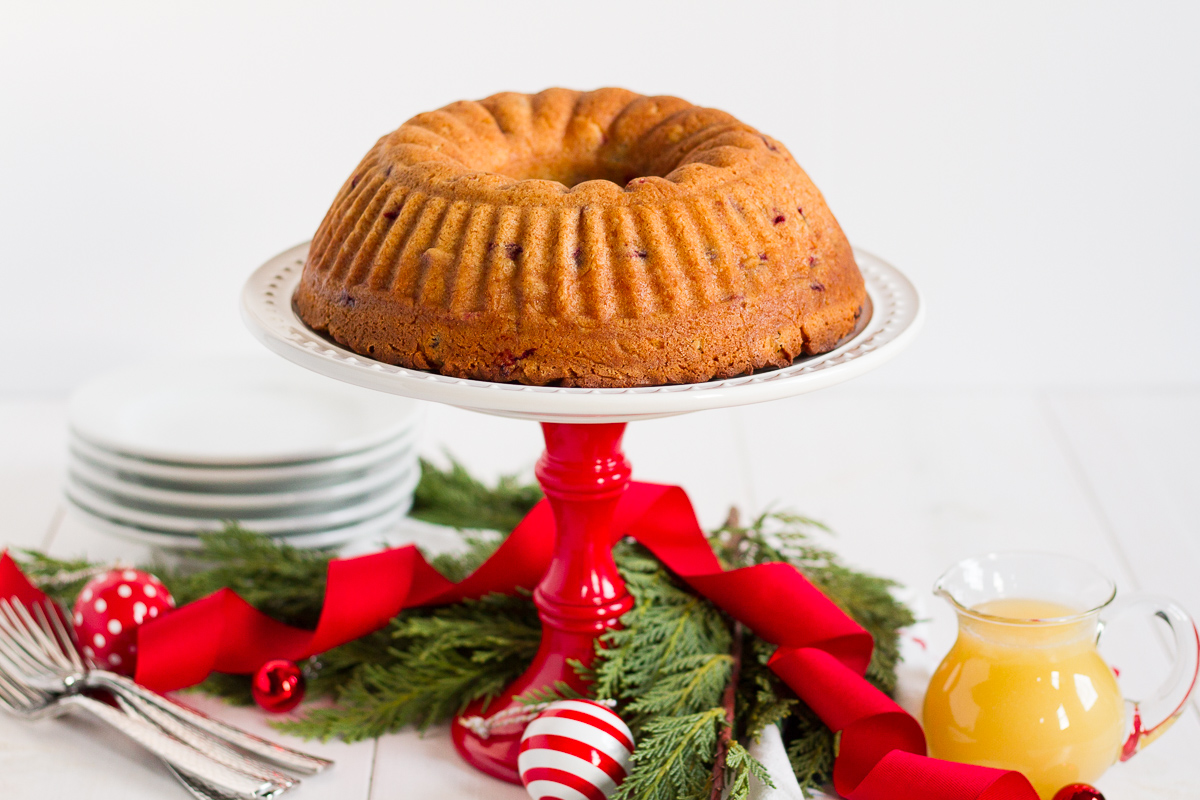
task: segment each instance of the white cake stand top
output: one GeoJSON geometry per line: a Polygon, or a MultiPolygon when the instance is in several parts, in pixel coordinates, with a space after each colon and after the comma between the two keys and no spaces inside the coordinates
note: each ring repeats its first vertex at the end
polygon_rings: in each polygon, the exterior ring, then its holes
{"type": "Polygon", "coordinates": [[[769,401],[825,388],[862,374],[890,360],[910,343],[922,324],[924,314],[918,291],[897,269],[869,253],[855,249],[855,256],[865,280],[869,301],[854,332],[828,353],[798,359],[787,368],[762,370],[749,375],[700,383],[648,387],[592,389],[532,386],[461,379],[387,364],[356,354],[309,328],[298,316],[291,301],[309,249],[307,243],[285,251],[262,265],[248,280],[242,294],[242,315],[253,334],[274,352],[313,371],[371,389],[508,417],[542,421],[586,423],[624,422],[769,401]]]}

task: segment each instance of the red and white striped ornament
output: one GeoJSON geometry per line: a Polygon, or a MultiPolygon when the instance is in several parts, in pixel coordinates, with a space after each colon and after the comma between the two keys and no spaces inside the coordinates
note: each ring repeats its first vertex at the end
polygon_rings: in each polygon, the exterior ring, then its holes
{"type": "Polygon", "coordinates": [[[603,704],[587,700],[562,700],[551,703],[526,726],[521,742],[518,763],[519,776],[533,800],[607,800],[627,775],[634,745],[631,731],[619,716],[603,704]]]}

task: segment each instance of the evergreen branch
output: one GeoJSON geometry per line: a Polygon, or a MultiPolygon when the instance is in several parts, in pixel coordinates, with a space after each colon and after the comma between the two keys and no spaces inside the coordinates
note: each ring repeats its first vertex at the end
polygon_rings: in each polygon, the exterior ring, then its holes
{"type": "Polygon", "coordinates": [[[72,608],[75,598],[92,575],[103,570],[103,566],[81,559],[58,559],[35,550],[27,549],[19,549],[20,558],[19,565],[26,576],[36,585],[62,607],[68,609],[72,608]]]}
{"type": "Polygon", "coordinates": [[[731,637],[721,611],[686,588],[641,546],[626,541],[613,550],[617,566],[635,600],[633,609],[621,617],[621,627],[607,632],[597,640],[593,692],[598,696],[625,702],[625,720],[637,738],[644,723],[665,714],[686,715],[718,705],[729,673],[731,637]],[[690,671],[698,671],[696,680],[691,680],[690,671]]]}
{"type": "Polygon", "coordinates": [[[180,606],[224,588],[230,588],[258,610],[287,624],[307,628],[315,628],[323,604],[328,566],[334,555],[330,549],[302,549],[250,531],[234,523],[229,523],[221,532],[201,534],[202,549],[175,568],[161,563],[149,567],[167,586],[180,606]]]}
{"type": "Polygon", "coordinates": [[[498,548],[503,541],[503,537],[486,537],[474,535],[464,535],[463,540],[466,546],[462,553],[442,553],[428,559],[431,566],[452,582],[460,582],[482,565],[498,548]]]}
{"type": "MultiPolygon", "coordinates": [[[[727,566],[735,567],[780,561],[792,564],[812,583],[873,636],[875,645],[866,678],[890,695],[895,688],[895,668],[899,658],[899,630],[915,622],[911,612],[890,593],[896,582],[859,572],[844,566],[833,552],[814,544],[812,536],[831,532],[826,526],[809,518],[785,512],[766,512],[744,527],[735,508],[731,510],[726,523],[709,536],[715,552],[727,566]]],[[[767,724],[781,724],[793,770],[806,793],[823,785],[831,778],[833,758],[833,733],[765,665],[776,647],[753,636],[750,647],[755,656],[746,665],[745,676],[739,689],[743,708],[739,730],[747,737],[756,738],[767,724]]]]}
{"type": "Polygon", "coordinates": [[[751,755],[741,743],[731,738],[725,760],[725,771],[727,776],[731,776],[725,800],[748,800],[752,776],[767,787],[776,788],[765,766],[751,755]]]}
{"type": "Polygon", "coordinates": [[[643,735],[633,754],[631,771],[617,789],[613,800],[704,800],[709,779],[707,765],[712,761],[719,730],[723,727],[724,709],[719,705],[699,712],[678,716],[662,716],[643,725],[643,735]]]}
{"type": "Polygon", "coordinates": [[[545,704],[561,700],[583,699],[587,697],[564,681],[556,681],[553,685],[532,689],[514,698],[521,704],[527,706],[545,704]]]}
{"type": "Polygon", "coordinates": [[[347,668],[344,646],[321,657],[342,663],[343,675],[328,684],[336,687],[336,705],[312,710],[303,717],[276,725],[285,732],[325,740],[336,736],[348,742],[378,736],[412,724],[422,729],[462,712],[473,700],[495,698],[530,664],[542,637],[536,610],[529,598],[490,595],[479,600],[403,613],[391,622],[387,633],[391,640],[384,660],[365,660],[347,668]]]}
{"type": "Polygon", "coordinates": [[[812,791],[820,789],[831,779],[835,754],[834,735],[807,705],[799,704],[784,731],[787,753],[794,773],[805,795],[809,796],[812,791]]]}
{"type": "Polygon", "coordinates": [[[494,488],[489,488],[476,479],[459,463],[451,458],[451,469],[444,471],[421,459],[422,477],[415,491],[410,516],[433,523],[464,529],[491,529],[510,532],[543,496],[537,485],[521,485],[515,476],[503,476],[494,488]]]}

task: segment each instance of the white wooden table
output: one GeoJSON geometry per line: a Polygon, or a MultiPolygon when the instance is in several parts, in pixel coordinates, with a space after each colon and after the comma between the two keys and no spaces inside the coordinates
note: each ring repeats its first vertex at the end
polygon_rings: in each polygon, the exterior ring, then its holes
{"type": "MultiPolygon", "coordinates": [[[[954,614],[927,591],[940,571],[963,557],[997,549],[1039,549],[1084,555],[1114,577],[1122,591],[1142,590],[1171,595],[1196,614],[1200,605],[1200,390],[1055,392],[873,389],[851,385],[758,407],[709,412],[630,425],[625,444],[637,478],[681,484],[689,491],[705,526],[717,525],[732,503],[751,513],[770,507],[794,509],[829,523],[839,532],[832,544],[851,564],[898,579],[918,593],[921,612],[929,616],[931,664],[948,649],[955,635],[954,614]]],[[[0,798],[74,798],[130,800],[185,797],[165,769],[130,745],[76,719],[26,724],[0,716],[0,798]]],[[[98,535],[65,509],[59,488],[66,460],[63,402],[0,402],[0,542],[10,546],[43,548],[58,556],[137,559],[146,555],[130,545],[98,535]]],[[[421,736],[406,732],[352,745],[307,743],[311,750],[338,760],[334,770],[307,781],[293,796],[300,800],[383,800],[432,797],[522,800],[524,790],[477,775],[455,759],[444,729],[421,736]]],[[[536,425],[431,406],[423,451],[436,457],[448,450],[486,480],[515,470],[530,475],[541,444],[536,425]]],[[[1108,800],[1195,800],[1200,797],[1200,717],[1194,704],[1169,733],[1133,761],[1113,767],[1099,783],[1108,800]]],[[[1148,687],[1166,667],[1165,646],[1152,635],[1129,643],[1121,674],[1148,687]]],[[[269,733],[260,713],[188,696],[212,714],[269,733]]],[[[903,672],[903,704],[917,709],[928,666],[920,664],[903,672]]]]}

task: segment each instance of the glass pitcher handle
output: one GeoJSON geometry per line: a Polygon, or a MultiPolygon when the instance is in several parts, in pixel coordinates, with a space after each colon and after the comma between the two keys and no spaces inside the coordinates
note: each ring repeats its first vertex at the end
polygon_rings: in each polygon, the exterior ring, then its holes
{"type": "Polygon", "coordinates": [[[1200,635],[1191,617],[1177,604],[1165,598],[1155,596],[1139,595],[1120,599],[1102,613],[1097,641],[1102,646],[1104,634],[1111,625],[1128,616],[1156,617],[1166,622],[1172,631],[1174,640],[1174,663],[1162,687],[1151,697],[1141,700],[1125,699],[1128,718],[1126,736],[1120,755],[1121,762],[1129,759],[1167,730],[1184,710],[1187,700],[1196,684],[1200,661],[1200,635]]]}

